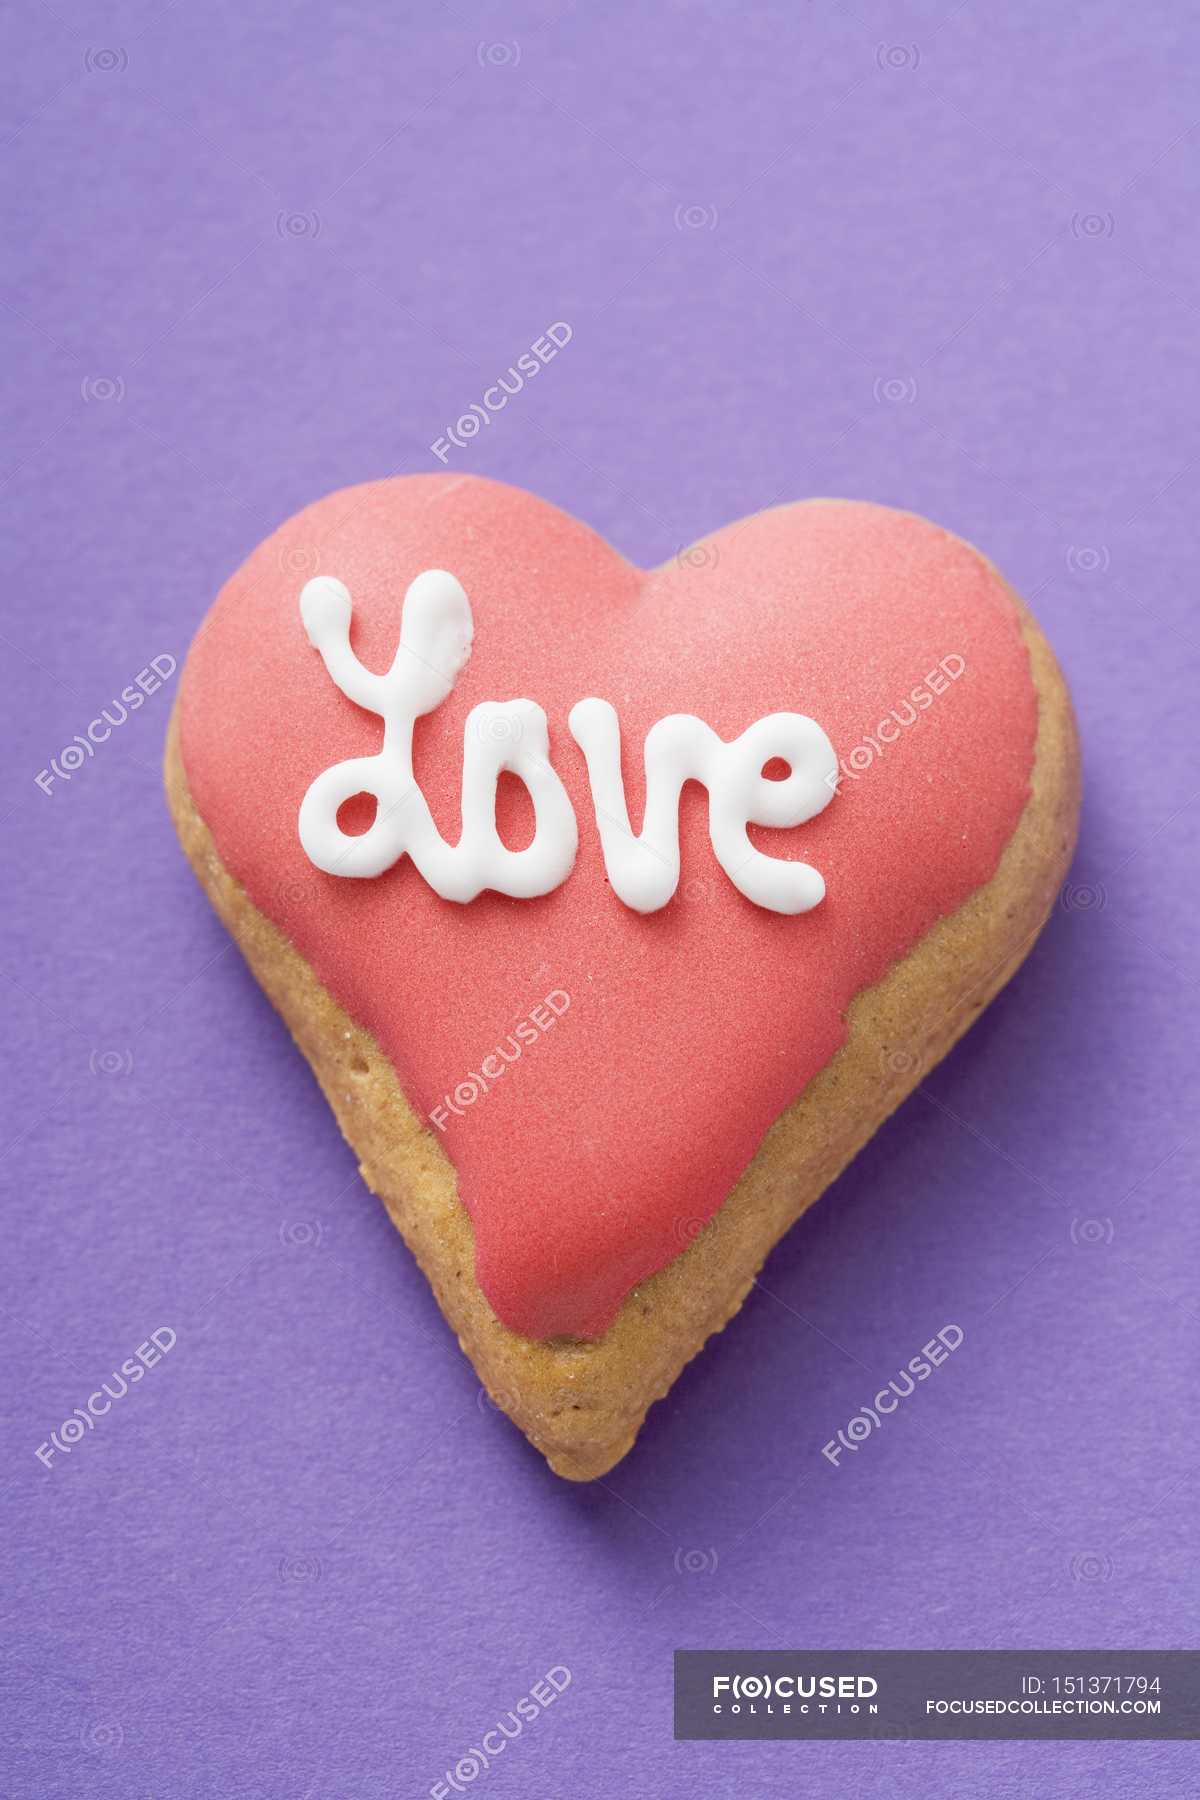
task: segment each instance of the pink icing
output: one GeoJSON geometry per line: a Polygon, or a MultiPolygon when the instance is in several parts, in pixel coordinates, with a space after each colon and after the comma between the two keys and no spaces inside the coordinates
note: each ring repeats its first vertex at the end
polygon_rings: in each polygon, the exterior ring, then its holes
{"type": "MultiPolygon", "coordinates": [[[[920,518],[864,503],[816,502],[770,511],[714,534],[704,555],[643,574],[583,525],[529,494],[484,480],[436,475],[400,478],[343,491],[305,509],[260,546],[222,591],[192,648],[181,683],[181,747],[190,788],[225,863],[351,1016],[375,1035],[418,1113],[426,1119],[556,989],[570,997],[567,1009],[440,1133],[475,1229],[478,1282],[503,1323],[531,1337],[602,1334],[631,1287],[673,1259],[726,1196],[771,1124],[842,1043],[846,1005],[991,876],[1028,796],[1037,703],[1015,609],[996,573],[965,543],[920,518]],[[302,581],[319,570],[345,581],[354,599],[353,647],[370,668],[391,663],[405,586],[426,567],[448,567],[465,585],[475,618],[474,649],[448,701],[416,727],[415,771],[443,836],[455,841],[464,718],[478,701],[526,696],[547,710],[553,757],[579,819],[579,859],[563,887],[533,902],[486,894],[466,907],[439,899],[406,860],[374,881],[318,874],[297,840],[297,808],[311,780],[334,761],[377,751],[382,726],[339,693],[306,640],[297,609],[302,581]],[[768,913],[741,897],[713,860],[703,790],[689,784],[681,810],[682,882],[674,901],[650,917],[630,912],[608,888],[582,756],[565,727],[571,704],[590,693],[612,701],[620,716],[631,821],[641,827],[643,734],[665,713],[694,712],[727,739],[775,709],[810,713],[858,775],[809,826],[751,833],[761,850],[811,861],[827,881],[826,900],[800,918],[768,913]],[[904,720],[931,670],[944,689],[879,751],[854,752],[894,710],[904,720]],[[936,672],[945,658],[964,659],[957,680],[936,672]]],[[[497,810],[506,843],[528,842],[530,810],[522,787],[505,776],[497,810]]]]}

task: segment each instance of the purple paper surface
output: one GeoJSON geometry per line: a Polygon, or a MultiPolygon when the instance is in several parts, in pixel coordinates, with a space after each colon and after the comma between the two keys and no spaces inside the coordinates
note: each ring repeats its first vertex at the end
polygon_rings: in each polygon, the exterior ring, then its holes
{"type": "Polygon", "coordinates": [[[674,1744],[670,1655],[675,1646],[1182,1647],[1196,1642],[1196,953],[1197,82],[1200,34],[1182,6],[903,5],[647,6],[85,5],[11,10],[3,58],[9,253],[0,291],[10,401],[0,474],[13,569],[4,599],[5,1068],[0,1793],[24,1796],[424,1796],[447,1775],[487,1796],[1111,1794],[1195,1791],[1193,1744],[674,1744]],[[173,838],[158,774],[174,676],[73,769],[67,747],[155,658],[180,661],[212,595],[258,540],[297,507],[344,483],[441,466],[431,447],[553,320],[573,328],[566,350],[445,465],[522,484],[577,514],[647,565],[744,512],[808,493],[860,496],[920,510],[981,545],[1036,607],[1073,686],[1086,752],[1085,821],[1072,879],[1027,967],[772,1258],[736,1324],[688,1369],[610,1478],[567,1486],[487,1404],[403,1244],[364,1185],[304,1064],[202,897],[173,838]],[[835,1468],[820,1450],[947,1323],[965,1334],[951,1360],[835,1468]],[[36,1452],[155,1331],[175,1345],[47,1467],[36,1452]],[[571,1683],[487,1768],[469,1761],[483,1734],[556,1665],[571,1683]]]}

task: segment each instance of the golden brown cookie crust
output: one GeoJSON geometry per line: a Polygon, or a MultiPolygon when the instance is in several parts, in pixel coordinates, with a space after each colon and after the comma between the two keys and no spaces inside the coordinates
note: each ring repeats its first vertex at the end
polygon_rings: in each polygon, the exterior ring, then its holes
{"type": "Polygon", "coordinates": [[[1016,595],[1040,708],[1030,796],[993,878],[927,933],[908,956],[850,1004],[847,1042],[765,1134],[757,1153],[716,1215],[693,1237],[688,1195],[679,1196],[680,1256],[629,1294],[609,1331],[596,1341],[534,1341],[512,1333],[497,1319],[475,1279],[473,1230],[444,1149],[412,1109],[377,1042],[338,1006],[298,951],[258,909],[224,865],[188,789],[174,713],[168,735],[165,772],[169,806],[183,847],[202,886],[313,1069],[369,1186],[380,1196],[423,1270],[486,1390],[563,1477],[584,1481],[604,1474],[630,1449],[650,1404],[665,1394],[684,1366],[739,1310],[768,1251],[940,1059],[1024,960],[1049,913],[1075,847],[1080,786],[1078,741],[1070,698],[1051,650],[1032,617],[1016,595]]]}

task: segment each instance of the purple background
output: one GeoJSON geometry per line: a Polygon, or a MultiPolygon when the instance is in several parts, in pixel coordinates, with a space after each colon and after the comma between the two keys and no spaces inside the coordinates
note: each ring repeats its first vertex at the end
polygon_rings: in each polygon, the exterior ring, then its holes
{"type": "Polygon", "coordinates": [[[1198,37],[1181,5],[899,4],[696,6],[69,4],[10,11],[0,75],[10,124],[2,317],[15,392],[0,467],[17,566],[3,605],[6,920],[3,1301],[3,1793],[356,1797],[423,1794],[555,1663],[573,1685],[470,1790],[500,1795],[1167,1793],[1197,1782],[1193,1745],[675,1745],[670,1734],[674,1646],[1169,1646],[1195,1643],[1195,767],[1197,417],[1195,268],[1198,37]],[[174,681],[47,796],[34,778],[154,655],[180,657],[219,583],[283,516],[342,483],[438,466],[428,447],[552,320],[575,328],[568,349],[447,467],[510,479],[559,502],[645,564],[776,498],[854,494],[919,509],[983,546],[1037,607],[1075,688],[1089,785],[1073,881],[1027,967],[962,1045],[773,1256],[739,1322],[686,1373],[611,1479],[567,1487],[488,1406],[403,1245],[363,1185],[302,1061],[217,924],[178,851],[160,795],[159,757],[174,681]],[[819,1449],[946,1322],[967,1334],[953,1359],[836,1471],[819,1449]],[[48,1471],[34,1450],[158,1326],[178,1332],[175,1350],[48,1471]]]}

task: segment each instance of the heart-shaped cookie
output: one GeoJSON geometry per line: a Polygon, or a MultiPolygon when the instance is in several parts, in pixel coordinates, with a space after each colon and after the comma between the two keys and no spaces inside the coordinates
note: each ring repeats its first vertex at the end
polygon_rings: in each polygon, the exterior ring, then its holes
{"type": "Polygon", "coordinates": [[[485,480],[417,475],[350,489],[308,507],[262,544],[220,594],[188,657],[168,748],[167,787],[176,824],[197,873],[315,1070],[364,1171],[415,1252],[487,1388],[563,1475],[587,1479],[614,1464],[685,1361],[738,1309],[768,1249],[957,1037],[1028,952],[1067,868],[1078,815],[1078,754],[1069,698],[1044,638],[995,570],[970,546],[919,517],[857,502],[814,501],[776,509],[724,529],[657,572],[638,571],[585,527],[532,496],[485,480]]]}

